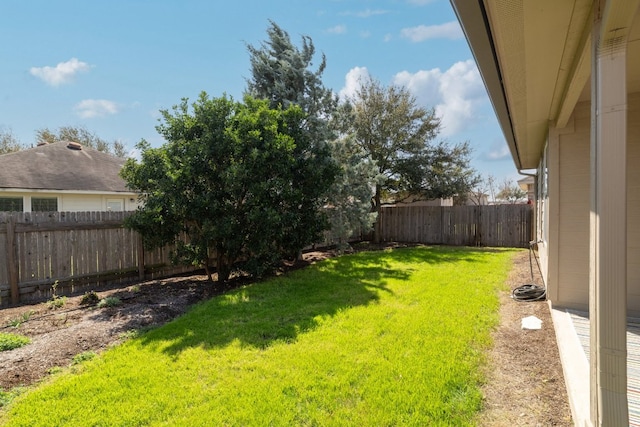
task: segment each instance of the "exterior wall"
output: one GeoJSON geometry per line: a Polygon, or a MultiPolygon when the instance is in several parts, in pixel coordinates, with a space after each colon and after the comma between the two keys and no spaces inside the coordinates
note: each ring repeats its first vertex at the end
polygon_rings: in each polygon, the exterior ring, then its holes
{"type": "Polygon", "coordinates": [[[119,202],[125,211],[134,210],[138,207],[137,196],[133,194],[76,194],[72,193],[38,192],[24,192],[4,191],[0,190],[0,196],[13,197],[23,197],[23,207],[25,212],[31,212],[31,197],[56,197],[58,200],[58,211],[63,212],[105,211],[112,210],[108,208],[118,205],[114,202],[119,202]]]}
{"type": "MultiPolygon", "coordinates": [[[[547,161],[549,194],[547,212],[540,212],[539,215],[548,215],[548,225],[537,231],[538,238],[544,241],[539,247],[549,298],[553,305],[586,310],[589,306],[589,225],[590,201],[590,102],[582,102],[577,105],[567,128],[550,130],[547,161]]],[[[627,306],[630,314],[636,316],[640,313],[640,94],[630,94],[628,98],[627,185],[627,234],[628,238],[627,269],[627,306]]]]}
{"type": "Polygon", "coordinates": [[[640,93],[629,94],[628,100],[627,153],[627,299],[627,305],[630,313],[634,315],[640,314],[640,93]]]}
{"type": "Polygon", "coordinates": [[[588,310],[589,298],[589,235],[590,187],[590,104],[586,102],[577,105],[567,128],[550,132],[548,165],[549,171],[549,207],[548,274],[547,283],[549,291],[549,299],[556,305],[584,310],[588,310]]]}

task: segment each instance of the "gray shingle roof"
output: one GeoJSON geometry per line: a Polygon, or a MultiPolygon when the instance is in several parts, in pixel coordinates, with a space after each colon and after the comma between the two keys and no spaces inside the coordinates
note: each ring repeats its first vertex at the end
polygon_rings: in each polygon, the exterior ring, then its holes
{"type": "Polygon", "coordinates": [[[10,188],[50,190],[104,191],[121,192],[132,192],[126,186],[125,182],[118,174],[126,160],[83,146],[81,150],[68,148],[68,142],[62,141],[7,154],[0,155],[0,189],[10,188]]]}

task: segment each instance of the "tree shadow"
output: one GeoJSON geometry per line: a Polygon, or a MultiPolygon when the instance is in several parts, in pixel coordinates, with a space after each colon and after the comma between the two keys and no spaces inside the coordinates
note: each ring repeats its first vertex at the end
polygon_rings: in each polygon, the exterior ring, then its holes
{"type": "Polygon", "coordinates": [[[264,349],[275,343],[292,343],[302,334],[313,330],[328,317],[333,317],[342,310],[377,303],[381,292],[391,292],[387,286],[388,280],[409,280],[412,271],[393,269],[394,258],[403,255],[390,252],[384,254],[366,253],[329,259],[300,271],[294,271],[284,276],[245,286],[197,305],[183,316],[157,329],[148,332],[140,337],[142,343],[174,356],[191,347],[221,348],[233,343],[246,347],[264,349]]]}

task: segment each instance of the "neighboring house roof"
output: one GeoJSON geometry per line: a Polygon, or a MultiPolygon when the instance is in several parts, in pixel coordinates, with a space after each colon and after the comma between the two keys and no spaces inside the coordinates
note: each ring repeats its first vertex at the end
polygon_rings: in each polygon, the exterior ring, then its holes
{"type": "MultiPolygon", "coordinates": [[[[512,155],[517,169],[536,169],[542,155],[549,127],[565,128],[577,102],[590,100],[591,50],[591,37],[594,2],[590,0],[485,1],[450,0],[461,24],[481,73],[512,155]]],[[[608,2],[605,12],[613,16],[602,31],[603,45],[609,39],[617,37],[630,19],[639,20],[636,2],[625,0],[613,0],[608,2]]],[[[630,93],[640,89],[640,25],[634,25],[630,30],[627,59],[627,83],[630,93]]]]}
{"type": "Polygon", "coordinates": [[[534,177],[530,176],[527,176],[517,181],[518,184],[521,189],[527,191],[528,187],[528,185],[532,185],[536,183],[535,182],[534,177]]]}
{"type": "Polygon", "coordinates": [[[132,192],[126,186],[125,181],[119,176],[119,172],[126,160],[106,153],[82,146],[78,149],[79,144],[62,141],[7,154],[0,155],[0,189],[20,189],[43,190],[119,192],[132,192]]]}

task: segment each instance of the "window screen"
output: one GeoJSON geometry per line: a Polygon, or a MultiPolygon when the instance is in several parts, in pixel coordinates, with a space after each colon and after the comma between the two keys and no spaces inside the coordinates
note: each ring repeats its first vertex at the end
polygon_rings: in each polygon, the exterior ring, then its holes
{"type": "Polygon", "coordinates": [[[54,198],[38,198],[32,197],[31,201],[32,205],[32,212],[49,212],[58,210],[57,203],[57,198],[53,197],[54,198]]]}
{"type": "Polygon", "coordinates": [[[23,212],[23,197],[0,197],[0,211],[23,212]]]}
{"type": "Polygon", "coordinates": [[[123,207],[124,201],[123,199],[107,199],[107,211],[123,211],[123,207]]]}

